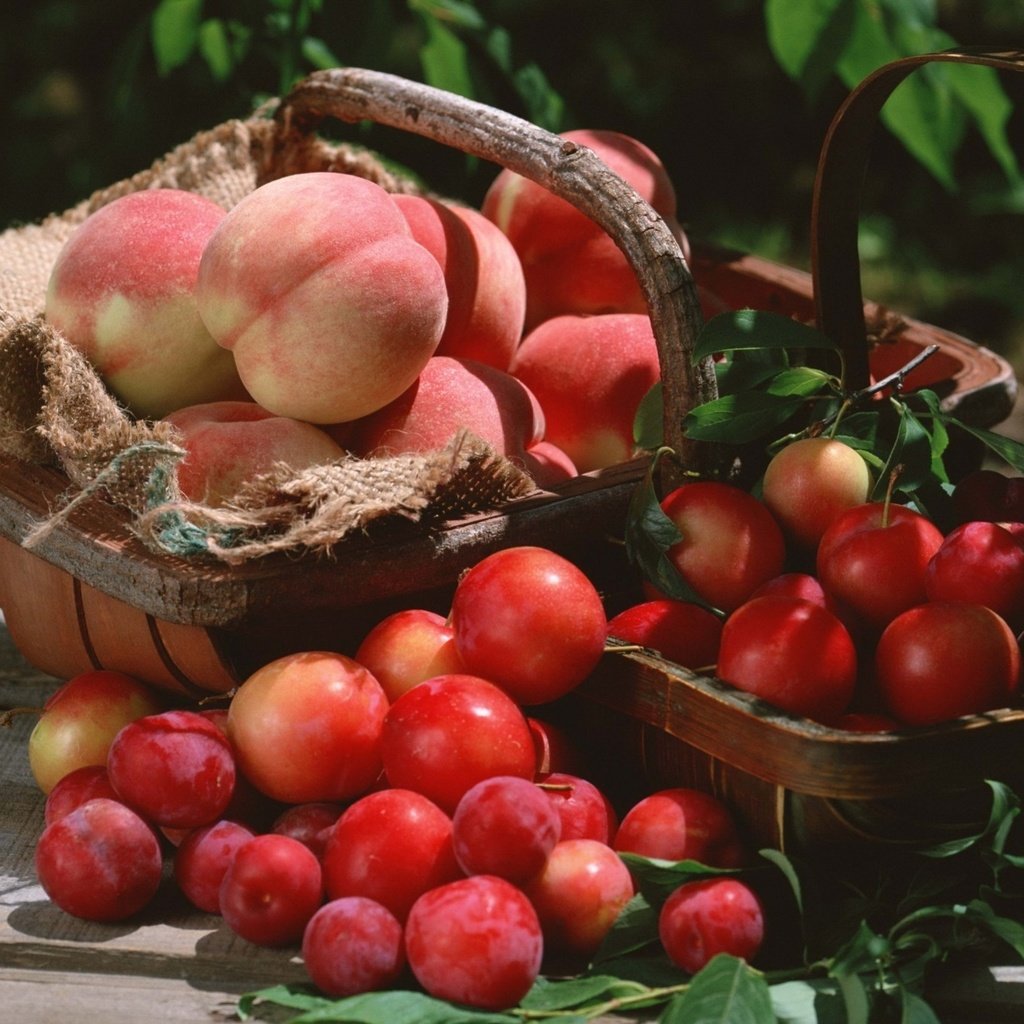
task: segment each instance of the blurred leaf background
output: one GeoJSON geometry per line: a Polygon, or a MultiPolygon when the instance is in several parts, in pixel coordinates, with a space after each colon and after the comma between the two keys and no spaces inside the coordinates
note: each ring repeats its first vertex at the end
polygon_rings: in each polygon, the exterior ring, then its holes
{"type": "MultiPolygon", "coordinates": [[[[0,10],[0,66],[5,102],[0,110],[0,227],[36,221],[147,165],[197,132],[248,112],[315,67],[363,66],[425,81],[504,107],[556,131],[579,127],[615,128],[643,140],[662,157],[676,185],[682,219],[693,236],[746,249],[795,266],[808,267],[810,198],[818,152],[830,119],[851,87],[879,64],[901,55],[963,44],[1011,49],[1024,46],[1024,1],[1004,0],[636,0],[628,5],[576,0],[304,0],[38,0],[0,10]]],[[[879,301],[987,344],[1024,368],[1024,191],[1018,161],[1024,163],[1024,74],[991,75],[984,69],[931,67],[915,74],[886,107],[863,194],[860,240],[865,294],[879,301]]],[[[441,192],[478,203],[497,169],[416,138],[377,128],[337,128],[412,168],[441,192]]]]}

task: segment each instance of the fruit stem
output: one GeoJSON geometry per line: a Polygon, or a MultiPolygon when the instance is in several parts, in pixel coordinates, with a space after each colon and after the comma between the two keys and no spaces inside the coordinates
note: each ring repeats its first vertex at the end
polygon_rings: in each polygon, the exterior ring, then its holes
{"type": "Polygon", "coordinates": [[[898,463],[890,472],[885,495],[883,502],[883,507],[881,524],[883,528],[889,526],[889,511],[893,501],[893,496],[899,477],[903,474],[904,466],[898,463]]]}
{"type": "Polygon", "coordinates": [[[8,728],[12,726],[15,717],[22,714],[41,714],[45,710],[40,707],[17,706],[0,712],[0,728],[8,728]]]}

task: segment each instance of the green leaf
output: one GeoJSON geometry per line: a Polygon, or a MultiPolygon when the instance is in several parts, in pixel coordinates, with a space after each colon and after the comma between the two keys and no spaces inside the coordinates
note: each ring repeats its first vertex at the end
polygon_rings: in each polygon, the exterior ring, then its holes
{"type": "Polygon", "coordinates": [[[846,1014],[840,999],[838,986],[833,979],[814,979],[809,981],[792,981],[771,985],[769,990],[775,1015],[779,1024],[847,1024],[846,1014]]]}
{"type": "Polygon", "coordinates": [[[307,35],[302,41],[301,52],[304,59],[315,69],[324,70],[339,67],[341,63],[324,40],[307,35]]]}
{"type": "Polygon", "coordinates": [[[984,443],[989,450],[998,456],[1012,468],[1018,471],[1024,472],[1024,443],[979,427],[972,426],[951,417],[948,422],[955,425],[977,439],[984,443]]]}
{"type": "Polygon", "coordinates": [[[891,474],[901,466],[896,488],[900,492],[911,493],[917,488],[928,483],[932,478],[932,437],[918,418],[901,402],[894,400],[890,404],[897,416],[897,431],[883,467],[876,480],[872,494],[872,500],[882,500],[886,494],[891,474]]]}
{"type": "Polygon", "coordinates": [[[467,30],[478,31],[486,28],[486,22],[473,4],[464,0],[407,0],[410,10],[417,12],[435,21],[454,25],[467,30]]]}
{"type": "Polygon", "coordinates": [[[735,394],[755,388],[790,366],[790,360],[785,349],[749,349],[729,351],[724,359],[715,363],[716,378],[720,395],[735,394]]]}
{"type": "Polygon", "coordinates": [[[802,912],[804,904],[802,884],[793,862],[782,851],[773,849],[763,849],[758,852],[760,857],[772,864],[781,871],[789,886],[798,910],[802,912]]]}
{"type": "Polygon", "coordinates": [[[814,100],[835,72],[836,65],[845,47],[854,21],[857,0],[767,0],[765,7],[767,38],[775,59],[789,76],[799,83],[808,97],[814,100]]]}
{"type": "Polygon", "coordinates": [[[659,380],[651,387],[638,404],[633,423],[633,433],[634,443],[640,448],[647,451],[654,451],[662,446],[664,438],[663,422],[664,414],[662,382],[659,380]]]}
{"type": "Polygon", "coordinates": [[[769,988],[764,976],[750,967],[744,960],[725,954],[718,954],[695,976],[686,991],[674,998],[660,1018],[661,1024],[776,1024],[769,988]]]}
{"type": "MultiPolygon", "coordinates": [[[[924,75],[912,74],[896,88],[882,109],[880,117],[890,132],[897,137],[914,157],[949,191],[956,190],[952,162],[952,151],[958,139],[955,133],[956,123],[951,118],[948,101],[945,106],[929,80],[924,75]]],[[[839,74],[848,87],[853,88],[877,68],[904,55],[904,51],[892,40],[881,12],[876,6],[860,3],[847,47],[838,65],[839,74]]]]}
{"type": "Polygon", "coordinates": [[[658,940],[658,914],[644,894],[637,893],[627,904],[620,913],[591,961],[592,968],[605,962],[645,948],[658,940]]]}
{"type": "Polygon", "coordinates": [[[687,416],[684,423],[687,436],[693,440],[738,444],[742,444],[757,440],[784,423],[805,404],[805,396],[798,394],[780,395],[762,391],[753,391],[743,393],[726,395],[696,407],[687,416]]]}
{"type": "Polygon", "coordinates": [[[539,66],[533,63],[529,63],[516,70],[512,77],[512,83],[524,106],[527,119],[542,128],[554,133],[561,132],[564,122],[565,106],[563,98],[553,87],[539,66]]]}
{"type": "Polygon", "coordinates": [[[845,1008],[847,1024],[871,1024],[870,1017],[870,1000],[863,981],[857,974],[844,973],[835,976],[838,984],[845,1008]]]}
{"type": "Polygon", "coordinates": [[[658,906],[679,886],[688,882],[704,878],[733,874],[736,869],[728,869],[704,865],[694,860],[670,861],[647,857],[623,851],[620,856],[629,868],[638,889],[653,905],[658,906]]]}
{"type": "Polygon", "coordinates": [[[819,349],[836,350],[837,346],[818,330],[782,314],[751,309],[744,309],[716,315],[706,322],[696,339],[693,360],[695,364],[717,353],[741,349],[819,349]]]}
{"type": "MultiPolygon", "coordinates": [[[[427,84],[466,97],[474,97],[474,89],[469,68],[467,49],[462,40],[443,22],[437,18],[432,10],[420,10],[427,30],[427,40],[420,50],[420,59],[427,84]]],[[[423,4],[421,8],[435,6],[423,4]]]]}
{"type": "Polygon", "coordinates": [[[431,997],[417,991],[388,990],[347,997],[309,1010],[290,1020],[288,1024],[518,1024],[520,1018],[511,1014],[487,1012],[463,1007],[431,997]]]}
{"type": "Polygon", "coordinates": [[[319,1008],[332,1002],[327,998],[318,994],[311,985],[286,985],[280,984],[242,995],[239,1000],[238,1007],[239,1016],[244,1020],[249,1018],[255,1005],[261,1001],[300,1010],[310,1010],[319,1008]]]}
{"type": "Polygon", "coordinates": [[[164,76],[187,61],[197,47],[203,0],[162,0],[153,11],[151,22],[151,40],[159,75],[164,76]]]}
{"type": "Polygon", "coordinates": [[[1014,106],[1001,86],[998,73],[994,68],[964,65],[944,65],[936,68],[944,76],[951,91],[967,110],[974,121],[989,150],[1002,169],[1009,183],[1014,186],[1021,182],[1021,174],[1015,152],[1008,139],[1007,128],[1014,106]]]}
{"type": "Polygon", "coordinates": [[[612,998],[636,995],[644,987],[617,977],[601,974],[563,980],[540,978],[520,1004],[520,1008],[534,1012],[550,1012],[579,1008],[612,998]]]}
{"type": "Polygon", "coordinates": [[[900,1024],[941,1024],[940,1019],[926,1002],[918,996],[905,988],[900,988],[901,1010],[900,1024]]]}

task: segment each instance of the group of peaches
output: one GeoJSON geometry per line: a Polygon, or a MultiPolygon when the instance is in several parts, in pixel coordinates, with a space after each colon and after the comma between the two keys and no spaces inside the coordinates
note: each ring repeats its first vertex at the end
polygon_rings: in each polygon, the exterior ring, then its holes
{"type": "MultiPolygon", "coordinates": [[[[465,427],[526,470],[542,488],[629,458],[634,453],[633,421],[638,402],[660,375],[656,342],[637,278],[611,237],[571,204],[508,169],[501,169],[478,208],[421,195],[390,193],[371,181],[347,173],[303,172],[265,182],[227,211],[198,193],[160,187],[124,195],[95,210],[66,242],[53,267],[45,303],[45,319],[85,355],[115,397],[136,417],[173,423],[187,453],[178,480],[185,498],[223,505],[248,480],[282,462],[297,471],[350,454],[368,457],[440,449],[465,427]]],[[[575,131],[564,137],[591,148],[661,214],[686,251],[672,184],[658,157],[636,139],[610,131],[575,131]]]]}

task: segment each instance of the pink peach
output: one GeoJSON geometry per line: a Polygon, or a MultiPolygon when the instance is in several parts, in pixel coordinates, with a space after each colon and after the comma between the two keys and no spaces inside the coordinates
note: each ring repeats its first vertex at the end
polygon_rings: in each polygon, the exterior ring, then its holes
{"type": "MultiPolygon", "coordinates": [[[[551,317],[570,313],[647,312],[647,306],[633,270],[617,245],[596,223],[571,204],[536,183],[506,168],[499,172],[484,197],[481,211],[508,236],[522,263],[527,289],[526,330],[551,317]]],[[[606,130],[577,130],[563,133],[562,138],[593,150],[610,169],[626,181],[660,214],[688,254],[687,238],[675,215],[677,211],[675,190],[663,163],[646,145],[628,135],[606,130]]]]}
{"type": "Polygon", "coordinates": [[[189,406],[169,414],[165,419],[179,429],[187,454],[177,470],[179,487],[187,498],[217,506],[236,495],[246,482],[282,463],[297,471],[342,457],[346,453],[324,430],[306,422],[275,415],[254,402],[225,401],[189,406]]]}
{"type": "Polygon", "coordinates": [[[544,416],[537,401],[526,386],[509,374],[477,361],[436,355],[427,364],[412,387],[385,408],[354,424],[348,436],[352,451],[357,455],[387,454],[428,451],[445,447],[460,429],[468,429],[490,444],[501,454],[520,459],[525,451],[544,437],[544,416]]]}
{"type": "Polygon", "coordinates": [[[445,323],[448,302],[443,273],[436,259],[412,237],[410,228],[390,195],[372,182],[344,173],[310,172],[286,176],[258,187],[229,212],[206,246],[200,265],[197,292],[200,315],[217,342],[234,353],[239,373],[253,399],[276,414],[317,423],[338,423],[362,417],[386,405],[409,387],[437,348],[445,323]]]}
{"type": "Polygon", "coordinates": [[[201,256],[208,240],[225,216],[225,211],[211,200],[183,189],[151,189],[124,195],[93,212],[64,244],[52,269],[45,301],[45,319],[83,353],[114,395],[138,416],[157,418],[174,409],[199,402],[246,397],[230,353],[219,347],[203,324],[196,306],[195,289],[201,256]]]}
{"type": "Polygon", "coordinates": [[[648,316],[641,314],[604,314],[591,316],[561,316],[545,321],[524,338],[512,361],[511,372],[530,389],[540,403],[546,422],[545,439],[563,450],[581,473],[626,461],[634,453],[633,422],[640,401],[661,375],[657,346],[648,316]]]}
{"type": "Polygon", "coordinates": [[[507,237],[479,211],[413,195],[397,195],[393,198],[408,222],[414,238],[434,255],[444,272],[449,302],[445,328],[435,354],[474,359],[506,371],[523,331],[526,302],[525,280],[519,258],[507,237]]]}

